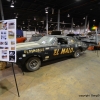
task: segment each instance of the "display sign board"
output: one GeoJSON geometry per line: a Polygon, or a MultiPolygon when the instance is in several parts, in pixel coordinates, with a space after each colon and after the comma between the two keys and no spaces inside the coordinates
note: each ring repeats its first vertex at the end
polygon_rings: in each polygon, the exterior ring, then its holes
{"type": "Polygon", "coordinates": [[[0,21],[0,61],[12,62],[16,62],[16,19],[12,19],[10,20],[4,20],[0,21]]]}

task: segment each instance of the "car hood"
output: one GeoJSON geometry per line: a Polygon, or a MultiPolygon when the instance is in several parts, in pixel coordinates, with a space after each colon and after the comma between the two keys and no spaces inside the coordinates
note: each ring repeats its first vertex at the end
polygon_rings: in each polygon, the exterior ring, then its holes
{"type": "MultiPolygon", "coordinates": [[[[34,48],[38,48],[48,46],[48,45],[44,44],[42,45],[38,43],[34,42],[26,42],[24,43],[20,43],[16,44],[16,50],[18,51],[22,50],[26,50],[34,48]]],[[[49,45],[49,46],[50,46],[51,45],[49,45]]]]}

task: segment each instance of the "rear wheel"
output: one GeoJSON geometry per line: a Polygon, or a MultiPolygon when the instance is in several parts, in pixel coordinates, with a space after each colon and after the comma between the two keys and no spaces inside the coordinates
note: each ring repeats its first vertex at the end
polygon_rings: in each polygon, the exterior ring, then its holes
{"type": "Polygon", "coordinates": [[[79,57],[81,52],[79,48],[78,50],[75,51],[73,55],[74,58],[78,58],[79,57]]]}
{"type": "Polygon", "coordinates": [[[29,59],[26,63],[26,67],[28,71],[35,71],[39,69],[41,65],[41,60],[37,57],[33,57],[29,59]]]}

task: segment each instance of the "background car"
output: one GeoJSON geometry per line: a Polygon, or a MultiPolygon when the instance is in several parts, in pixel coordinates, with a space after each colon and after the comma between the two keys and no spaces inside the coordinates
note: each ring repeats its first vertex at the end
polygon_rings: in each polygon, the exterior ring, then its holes
{"type": "Polygon", "coordinates": [[[17,35],[16,38],[17,43],[21,43],[26,41],[28,39],[26,37],[22,37],[17,35]]]}

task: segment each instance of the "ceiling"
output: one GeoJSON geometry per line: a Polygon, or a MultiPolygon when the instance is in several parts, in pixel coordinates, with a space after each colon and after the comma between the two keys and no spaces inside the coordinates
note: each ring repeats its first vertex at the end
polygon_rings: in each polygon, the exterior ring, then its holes
{"type": "MultiPolygon", "coordinates": [[[[57,27],[57,23],[53,23],[53,22],[57,22],[58,12],[59,8],[60,10],[60,22],[64,22],[59,26],[63,28],[68,27],[72,26],[69,24],[64,24],[67,23],[71,23],[72,17],[73,19],[74,24],[75,22],[75,26],[83,26],[85,22],[85,19],[82,19],[87,16],[88,20],[90,24],[90,26],[95,25],[99,25],[100,19],[100,0],[13,0],[14,2],[14,6],[16,7],[12,8],[10,7],[12,0],[1,0],[2,2],[4,15],[4,19],[12,19],[16,18],[17,20],[17,26],[23,28],[23,30],[26,30],[28,27],[29,26],[31,30],[35,28],[35,27],[37,28],[44,29],[46,25],[46,12],[45,14],[46,9],[44,8],[48,8],[48,13],[49,29],[55,29],[57,27]],[[68,14],[70,15],[68,18],[68,14]],[[15,17],[17,16],[18,18],[15,17]]],[[[1,15],[0,18],[1,20],[1,15]]]]}

